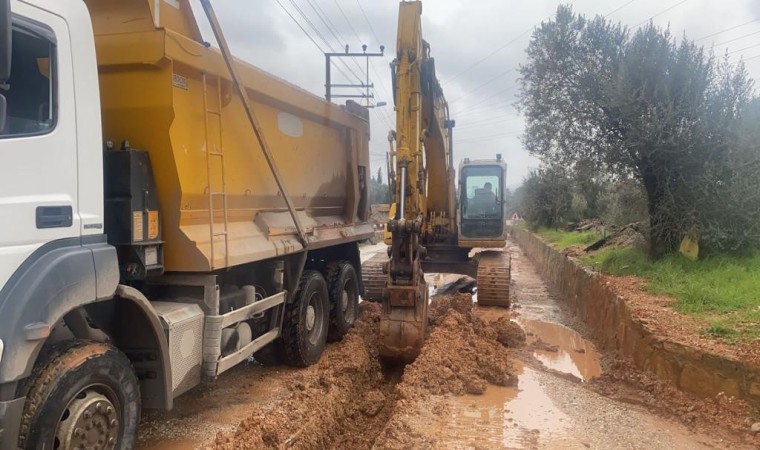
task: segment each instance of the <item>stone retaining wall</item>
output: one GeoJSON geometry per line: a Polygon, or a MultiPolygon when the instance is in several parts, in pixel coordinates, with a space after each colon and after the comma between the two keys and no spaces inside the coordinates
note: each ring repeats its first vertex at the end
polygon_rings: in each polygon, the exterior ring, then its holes
{"type": "Polygon", "coordinates": [[[565,256],[533,234],[525,230],[512,227],[509,233],[536,267],[539,273],[558,293],[561,301],[565,302],[589,327],[592,339],[601,350],[618,352],[625,357],[631,358],[639,369],[653,372],[662,379],[672,382],[680,389],[702,396],[713,396],[721,392],[760,405],[760,368],[749,366],[740,361],[670,341],[654,335],[644,324],[634,318],[623,300],[601,281],[597,274],[565,256]]]}

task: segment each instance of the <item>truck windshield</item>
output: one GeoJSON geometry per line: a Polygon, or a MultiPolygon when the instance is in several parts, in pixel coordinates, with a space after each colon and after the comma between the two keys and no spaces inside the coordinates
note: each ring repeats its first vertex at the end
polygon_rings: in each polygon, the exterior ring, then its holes
{"type": "Polygon", "coordinates": [[[13,40],[11,76],[6,85],[1,87],[0,92],[7,98],[7,118],[4,128],[0,130],[0,137],[41,134],[50,131],[54,126],[55,121],[54,82],[53,71],[55,46],[48,40],[31,32],[14,28],[13,33],[13,40]]]}
{"type": "Polygon", "coordinates": [[[500,167],[489,166],[481,167],[474,166],[464,168],[463,173],[465,192],[462,193],[463,218],[476,218],[493,219],[500,218],[502,209],[501,204],[502,198],[501,175],[501,171],[500,167]]]}

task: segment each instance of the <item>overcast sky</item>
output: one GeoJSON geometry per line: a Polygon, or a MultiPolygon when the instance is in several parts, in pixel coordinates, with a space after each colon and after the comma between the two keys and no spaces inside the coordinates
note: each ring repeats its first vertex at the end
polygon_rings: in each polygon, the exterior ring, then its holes
{"type": "MultiPolygon", "coordinates": [[[[423,0],[423,36],[430,43],[438,74],[455,120],[455,154],[457,158],[491,158],[501,152],[509,165],[509,186],[514,188],[537,162],[523,150],[519,138],[525,124],[515,109],[517,68],[525,59],[525,51],[534,27],[551,16],[560,2],[544,0],[423,0]]],[[[380,165],[385,173],[386,136],[394,121],[389,62],[394,58],[398,2],[392,0],[215,0],[214,5],[232,50],[235,55],[320,96],[324,95],[324,56],[320,50],[332,51],[301,15],[306,15],[335,52],[348,43],[355,52],[365,43],[370,51],[377,51],[380,44],[386,46],[386,58],[372,58],[370,65],[370,81],[375,84],[375,100],[389,105],[371,110],[372,140],[370,146],[374,174],[380,165]],[[284,10],[289,11],[320,47],[316,46],[284,10]]],[[[587,15],[601,14],[635,29],[651,19],[657,25],[670,27],[674,35],[685,35],[707,47],[714,46],[716,54],[730,53],[730,58],[744,57],[751,76],[760,80],[760,0],[569,0],[575,11],[587,15]]],[[[348,67],[340,64],[348,79],[333,68],[333,82],[357,82],[352,72],[363,78],[364,60],[346,60],[348,67]]],[[[210,36],[204,17],[198,15],[205,36],[210,36]]],[[[196,16],[202,12],[196,3],[196,16]]]]}

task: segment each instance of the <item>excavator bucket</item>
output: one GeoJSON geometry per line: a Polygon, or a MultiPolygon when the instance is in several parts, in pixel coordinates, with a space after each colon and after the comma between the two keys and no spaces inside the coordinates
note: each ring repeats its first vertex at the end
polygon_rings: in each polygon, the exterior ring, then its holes
{"type": "Polygon", "coordinates": [[[419,354],[423,346],[427,329],[428,299],[428,287],[424,279],[415,288],[407,287],[390,287],[385,290],[384,310],[380,323],[380,356],[383,360],[407,363],[414,361],[419,354]]]}

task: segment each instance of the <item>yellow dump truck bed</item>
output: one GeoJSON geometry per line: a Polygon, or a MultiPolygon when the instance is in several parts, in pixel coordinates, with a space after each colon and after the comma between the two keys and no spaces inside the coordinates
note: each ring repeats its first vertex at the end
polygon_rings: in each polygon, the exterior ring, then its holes
{"type": "MultiPolygon", "coordinates": [[[[246,117],[241,100],[235,93],[219,51],[204,45],[188,0],[86,0],[94,24],[99,69],[104,138],[118,143],[127,139],[133,147],[149,151],[160,201],[166,270],[200,272],[247,263],[301,250],[294,225],[246,117]]],[[[334,105],[251,65],[240,62],[240,71],[284,182],[306,231],[310,249],[371,237],[373,228],[368,222],[369,127],[365,108],[334,105]]]]}

